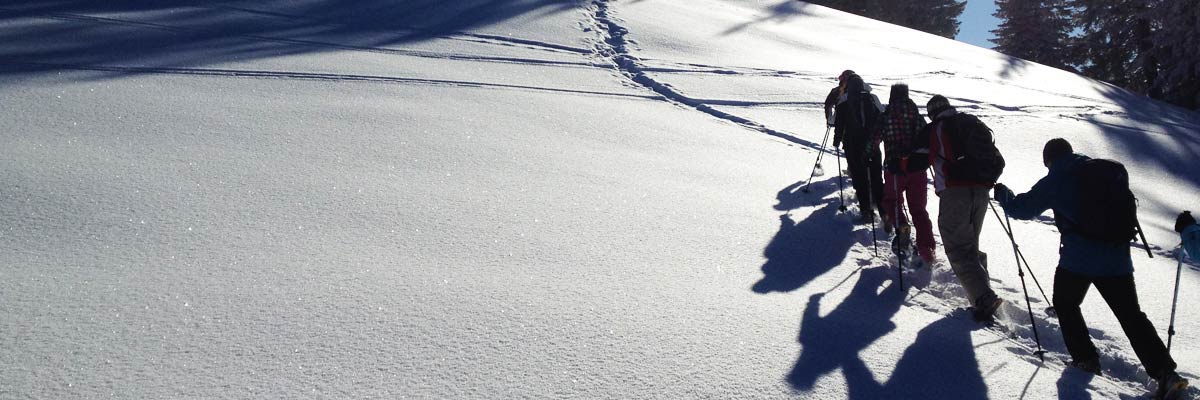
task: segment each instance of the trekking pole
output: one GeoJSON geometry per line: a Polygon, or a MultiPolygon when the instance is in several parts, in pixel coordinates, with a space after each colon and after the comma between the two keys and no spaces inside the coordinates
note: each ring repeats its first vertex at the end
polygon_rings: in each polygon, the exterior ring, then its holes
{"type": "Polygon", "coordinates": [[[1175,333],[1174,326],[1179,289],[1181,272],[1182,268],[1183,254],[1182,242],[1178,251],[1179,253],[1177,257],[1178,261],[1176,279],[1174,289],[1174,293],[1171,311],[1170,321],[1168,329],[1168,334],[1167,349],[1169,354],[1171,348],[1172,338],[1175,333]]]}
{"type": "Polygon", "coordinates": [[[843,176],[842,172],[840,152],[835,147],[834,151],[837,158],[838,172],[839,202],[840,200],[839,212],[847,212],[847,207],[845,206],[844,195],[844,187],[843,176]]]}
{"type": "Polygon", "coordinates": [[[808,179],[805,186],[802,190],[805,193],[809,193],[809,189],[811,182],[817,171],[821,166],[821,161],[826,150],[826,144],[831,131],[832,131],[832,127],[827,127],[826,132],[821,144],[816,161],[808,179]]]}
{"type": "Polygon", "coordinates": [[[1140,221],[1136,220],[1136,214],[1134,218],[1135,220],[1135,225],[1140,236],[1141,240],[1144,245],[1149,258],[1153,258],[1153,255],[1150,249],[1150,244],[1147,240],[1143,230],[1140,224],[1140,221]]]}
{"type": "MultiPolygon", "coordinates": [[[[1014,257],[1017,264],[1018,274],[1020,278],[1027,306],[1027,311],[1031,320],[1031,327],[1033,331],[1038,350],[1033,353],[1039,357],[1039,359],[1044,362],[1044,351],[1040,342],[1040,337],[1036,325],[1036,320],[1033,313],[1029,297],[1026,283],[1024,278],[1025,276],[1024,269],[1021,268],[1021,259],[1018,252],[1018,247],[1014,239],[1012,241],[1014,252],[1014,257]]],[[[991,202],[988,204],[999,219],[999,216],[991,202]]],[[[1010,226],[1008,231],[1010,239],[1013,239],[1010,226]]],[[[1008,221],[1011,225],[1011,220],[1008,221]]]]}
{"type": "MultiPolygon", "coordinates": [[[[893,217],[893,231],[898,238],[901,233],[899,227],[900,216],[902,215],[903,210],[901,200],[902,202],[899,189],[899,178],[898,176],[892,180],[894,180],[894,191],[896,198],[896,213],[893,217]]],[[[904,267],[903,263],[898,263],[898,269],[899,283],[902,293],[903,291],[903,277],[904,267]]],[[[904,252],[908,250],[900,250],[904,252]]]]}
{"type": "MultiPolygon", "coordinates": [[[[869,203],[872,211],[871,220],[871,225],[872,241],[875,257],[878,258],[877,234],[876,231],[875,212],[878,207],[874,201],[873,185],[870,161],[868,161],[867,170],[867,179],[868,187],[867,187],[869,203]]],[[[870,153],[869,150],[863,155],[869,157],[870,153]]]]}
{"type": "Polygon", "coordinates": [[[1053,306],[1053,304],[1046,294],[1035,274],[1033,272],[1028,262],[1019,248],[1012,233],[1011,220],[1007,218],[1007,214],[1004,214],[1010,225],[1005,226],[1005,220],[1001,220],[993,205],[990,202],[989,205],[992,209],[993,213],[1000,223],[1002,228],[1009,237],[1013,244],[1016,253],[1020,261],[1025,264],[1025,268],[1029,271],[1030,275],[1034,281],[1036,286],[1046,302],[1051,305],[1044,310],[1048,316],[1057,317],[1056,310],[1053,306]]]}

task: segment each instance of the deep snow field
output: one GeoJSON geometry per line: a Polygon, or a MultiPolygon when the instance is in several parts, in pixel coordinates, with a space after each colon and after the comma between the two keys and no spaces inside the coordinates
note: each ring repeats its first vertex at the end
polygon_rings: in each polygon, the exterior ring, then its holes
{"type": "MultiPolygon", "coordinates": [[[[1037,222],[1013,222],[1018,241],[1033,270],[1025,277],[1046,361],[1039,361],[1011,244],[991,214],[983,231],[994,287],[1007,302],[998,328],[982,329],[961,308],[967,305],[947,263],[907,274],[901,288],[884,234],[875,257],[869,228],[838,212],[836,158],[829,152],[809,194],[802,191],[825,133],[821,103],[843,69],[855,69],[884,101],[891,83],[908,82],[919,105],[938,92],[991,125],[1009,165],[1000,181],[1021,192],[1045,175],[1039,151],[1048,138],[1065,137],[1082,153],[1127,164],[1155,259],[1133,248],[1141,304],[1165,340],[1170,315],[1179,237],[1170,229],[1180,209],[1200,210],[1200,115],[1147,100],[1111,86],[962,43],[791,0],[466,0],[34,1],[0,5],[0,144],[0,399],[147,398],[903,398],[1146,399],[1153,389],[1111,312],[1094,290],[1083,306],[1104,365],[1104,378],[1065,368],[1065,346],[1033,278],[1051,295],[1058,241],[1050,212],[1037,222]]],[[[1200,381],[1200,263],[1188,261],[1183,270],[1172,352],[1184,377],[1200,381]]]]}

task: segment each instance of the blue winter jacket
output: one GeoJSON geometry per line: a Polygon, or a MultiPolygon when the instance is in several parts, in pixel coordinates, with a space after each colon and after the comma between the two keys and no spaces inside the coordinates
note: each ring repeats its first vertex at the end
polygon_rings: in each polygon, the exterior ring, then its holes
{"type": "Polygon", "coordinates": [[[1185,228],[1181,235],[1183,243],[1183,247],[1186,251],[1188,256],[1195,261],[1200,261],[1200,224],[1194,224],[1185,228]]]}
{"type": "Polygon", "coordinates": [[[1010,191],[1006,190],[996,196],[1001,206],[1011,217],[1019,219],[1031,219],[1051,208],[1054,212],[1055,223],[1061,233],[1060,257],[1058,266],[1072,272],[1089,277],[1123,276],[1133,274],[1133,268],[1129,243],[1109,243],[1088,238],[1073,232],[1072,221],[1077,220],[1078,210],[1078,196],[1074,176],[1075,172],[1088,157],[1076,153],[1060,158],[1051,164],[1048,175],[1035,184],[1029,192],[1016,196],[1010,191]]]}

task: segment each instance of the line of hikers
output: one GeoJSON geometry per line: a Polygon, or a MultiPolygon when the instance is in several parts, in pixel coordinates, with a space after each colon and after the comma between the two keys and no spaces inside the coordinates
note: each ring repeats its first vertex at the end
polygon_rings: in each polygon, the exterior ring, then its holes
{"type": "MultiPolygon", "coordinates": [[[[1079,307],[1090,287],[1094,285],[1114,313],[1147,373],[1158,381],[1157,399],[1176,399],[1189,384],[1175,372],[1177,365],[1138,303],[1129,243],[1141,229],[1136,219],[1136,201],[1128,185],[1128,173],[1120,163],[1078,155],[1064,138],[1050,139],[1043,148],[1043,163],[1049,172],[1029,192],[1017,195],[998,181],[1005,161],[995,145],[991,129],[975,116],[957,111],[943,95],[934,95],[925,105],[930,122],[921,114],[904,83],[893,84],[886,107],[857,73],[846,69],[824,103],[827,121],[834,134],[833,144],[844,152],[862,223],[874,223],[877,210],[886,233],[895,233],[893,248],[908,248],[910,224],[902,203],[906,201],[916,233],[915,251],[919,256],[917,267],[935,264],[936,245],[927,208],[928,169],[933,171],[933,187],[939,203],[938,226],[948,261],[973,306],[975,319],[989,322],[1003,302],[991,288],[987,266],[987,255],[978,248],[984,219],[993,198],[1011,218],[1031,219],[1050,209],[1061,234],[1060,258],[1054,279],[1053,307],[1057,313],[1072,366],[1100,376],[1100,360],[1079,307]]],[[[1180,214],[1175,227],[1190,257],[1200,257],[1200,228],[1188,211],[1180,214]]]]}

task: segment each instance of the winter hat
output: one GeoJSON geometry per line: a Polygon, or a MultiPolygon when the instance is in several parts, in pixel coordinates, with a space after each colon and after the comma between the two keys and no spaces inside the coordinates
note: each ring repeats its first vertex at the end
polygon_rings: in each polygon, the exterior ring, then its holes
{"type": "Polygon", "coordinates": [[[1043,151],[1043,161],[1045,166],[1049,167],[1051,163],[1063,156],[1068,155],[1073,153],[1073,148],[1069,142],[1062,138],[1055,138],[1048,141],[1045,145],[1043,151]]]}
{"type": "Polygon", "coordinates": [[[895,104],[899,105],[909,98],[909,89],[907,83],[895,83],[891,88],[889,100],[889,104],[895,104]]]}
{"type": "Polygon", "coordinates": [[[850,75],[854,75],[857,74],[853,71],[848,69],[848,70],[843,71],[840,76],[839,74],[838,79],[839,83],[844,82],[850,75]]]}
{"type": "Polygon", "coordinates": [[[852,95],[852,96],[865,91],[865,84],[862,78],[859,75],[851,73],[846,79],[846,88],[845,93],[852,95]]]}
{"type": "Polygon", "coordinates": [[[1179,215],[1177,219],[1174,227],[1175,231],[1181,233],[1189,226],[1196,224],[1196,221],[1192,215],[1190,211],[1184,211],[1179,215]]]}
{"type": "Polygon", "coordinates": [[[951,108],[950,104],[947,98],[941,95],[935,95],[927,102],[927,112],[930,117],[934,118],[944,111],[951,108]]]}

